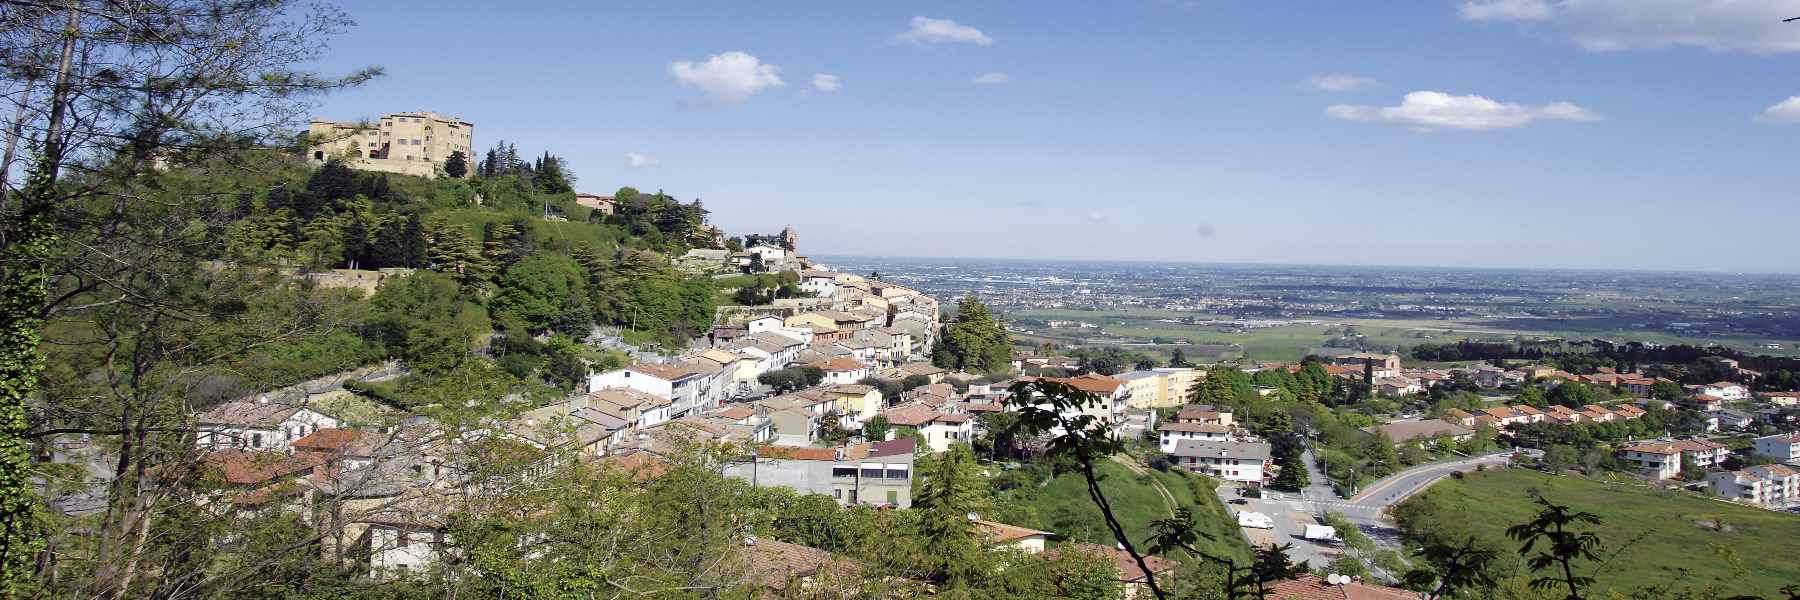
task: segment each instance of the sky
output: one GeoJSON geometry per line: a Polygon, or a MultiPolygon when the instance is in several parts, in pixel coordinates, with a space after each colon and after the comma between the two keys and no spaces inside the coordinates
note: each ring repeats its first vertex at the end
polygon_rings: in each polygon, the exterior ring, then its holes
{"type": "Polygon", "coordinates": [[[1384,265],[1800,272],[1800,207],[1792,178],[1800,129],[1800,21],[1800,0],[1411,0],[1400,2],[1197,0],[1119,0],[1112,2],[657,2],[352,3],[342,6],[359,24],[333,40],[317,69],[328,72],[380,65],[385,77],[320,101],[315,117],[344,120],[426,109],[473,122],[478,152],[503,139],[530,156],[548,150],[570,162],[581,191],[608,194],[625,185],[701,201],[728,234],[773,233],[791,224],[807,254],[1384,265]]]}

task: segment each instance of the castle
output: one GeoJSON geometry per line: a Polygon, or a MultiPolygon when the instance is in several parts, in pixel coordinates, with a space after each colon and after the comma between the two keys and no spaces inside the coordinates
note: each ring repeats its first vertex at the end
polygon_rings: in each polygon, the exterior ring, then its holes
{"type": "Polygon", "coordinates": [[[382,116],[379,122],[338,122],[316,119],[309,122],[308,159],[318,165],[336,157],[356,169],[430,177],[436,177],[452,152],[461,151],[470,170],[474,169],[477,158],[472,151],[474,124],[432,112],[401,112],[382,116]]]}

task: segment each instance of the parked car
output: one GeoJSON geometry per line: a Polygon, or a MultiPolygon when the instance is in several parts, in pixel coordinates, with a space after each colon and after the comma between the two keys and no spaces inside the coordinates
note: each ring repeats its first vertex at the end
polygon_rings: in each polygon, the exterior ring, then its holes
{"type": "Polygon", "coordinates": [[[1244,498],[1232,498],[1229,502],[1235,505],[1248,505],[1248,500],[1244,498]]]}

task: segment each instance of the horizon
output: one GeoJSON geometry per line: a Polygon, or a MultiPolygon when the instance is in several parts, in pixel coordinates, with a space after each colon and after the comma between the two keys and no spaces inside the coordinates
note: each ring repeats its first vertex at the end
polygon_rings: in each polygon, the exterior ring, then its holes
{"type": "Polygon", "coordinates": [[[1289,263],[1277,262],[1236,262],[1180,261],[1144,259],[1094,259],[1023,257],[868,255],[832,253],[817,254],[806,253],[807,258],[816,258],[828,265],[830,258],[901,260],[975,260],[1029,262],[1062,262],[1104,264],[1158,264],[1163,265],[1316,268],[1397,269],[1457,271],[1621,273],[1655,275],[1704,275],[1800,278],[1800,272],[1757,272],[1697,270],[1668,270],[1595,267],[1450,266],[1446,265],[1412,264],[1289,263]]]}
{"type": "Polygon", "coordinates": [[[1786,61],[1800,50],[1800,26],[1779,21],[1800,11],[1800,0],[1708,9],[1695,4],[1642,10],[1618,3],[1555,4],[1541,0],[1455,0],[1387,5],[1218,5],[1148,0],[1122,4],[969,5],[940,2],[821,11],[789,5],[566,5],[553,23],[504,7],[474,2],[422,13],[397,5],[358,5],[349,14],[361,24],[338,38],[318,67],[328,73],[378,63],[388,76],[319,102],[313,118],[347,119],[426,109],[474,122],[477,155],[503,139],[533,157],[547,150],[568,159],[582,191],[605,194],[626,185],[706,202],[716,224],[736,234],[773,231],[792,223],[816,253],[878,255],[1007,253],[1111,260],[1600,269],[1790,274],[1800,268],[1790,241],[1800,206],[1787,200],[1785,175],[1800,117],[1800,88],[1786,83],[1786,61]],[[455,53],[393,44],[423,29],[465,41],[455,53]]]}

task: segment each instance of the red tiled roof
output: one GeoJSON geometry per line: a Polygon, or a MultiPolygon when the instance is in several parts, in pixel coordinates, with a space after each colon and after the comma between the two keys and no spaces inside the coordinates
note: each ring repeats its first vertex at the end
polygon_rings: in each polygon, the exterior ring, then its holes
{"type": "Polygon", "coordinates": [[[235,449],[215,451],[206,457],[206,462],[212,467],[218,469],[227,482],[242,485],[256,484],[303,472],[325,463],[327,456],[312,452],[298,452],[292,455],[276,452],[253,452],[235,449]]]}
{"type": "Polygon", "coordinates": [[[983,520],[975,520],[976,525],[988,538],[990,544],[999,545],[1034,536],[1051,536],[1050,532],[1035,530],[1007,524],[983,520]]]}
{"type": "Polygon", "coordinates": [[[741,420],[754,415],[755,411],[749,407],[741,406],[732,406],[721,410],[716,414],[722,417],[734,420],[741,420]]]}
{"type": "Polygon", "coordinates": [[[821,368],[826,371],[853,371],[868,368],[865,364],[850,358],[838,357],[809,365],[821,368]]]}
{"type": "Polygon", "coordinates": [[[831,448],[798,447],[778,446],[765,446],[757,449],[758,456],[762,458],[797,460],[824,461],[835,461],[837,452],[831,448]]]}
{"type": "Polygon", "coordinates": [[[801,578],[813,576],[821,570],[837,562],[828,551],[764,538],[747,541],[752,573],[767,588],[778,591],[784,590],[791,578],[801,578]]]}
{"type": "Polygon", "coordinates": [[[1194,432],[1213,433],[1228,433],[1231,428],[1223,425],[1185,422],[1174,422],[1161,424],[1156,431],[1194,432]]]}
{"type": "Polygon", "coordinates": [[[291,443],[293,447],[300,449],[334,453],[342,451],[362,436],[363,432],[354,429],[340,428],[322,428],[291,443]]]}

